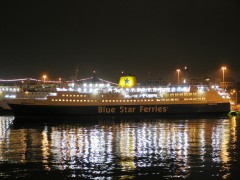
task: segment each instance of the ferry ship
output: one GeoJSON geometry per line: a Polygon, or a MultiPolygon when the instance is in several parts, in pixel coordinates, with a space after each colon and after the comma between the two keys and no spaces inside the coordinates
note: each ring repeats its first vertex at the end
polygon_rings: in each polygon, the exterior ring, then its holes
{"type": "Polygon", "coordinates": [[[118,85],[114,86],[110,84],[96,83],[92,83],[88,84],[84,83],[74,88],[68,89],[64,88],[49,92],[24,92],[28,95],[22,95],[15,98],[6,98],[5,101],[11,108],[15,116],[42,116],[85,115],[103,116],[134,115],[161,115],[165,116],[169,115],[198,114],[206,115],[220,113],[227,114],[230,110],[230,104],[229,99],[223,97],[215,90],[209,87],[197,86],[176,86],[142,87],[137,85],[135,76],[122,76],[118,85]]]}

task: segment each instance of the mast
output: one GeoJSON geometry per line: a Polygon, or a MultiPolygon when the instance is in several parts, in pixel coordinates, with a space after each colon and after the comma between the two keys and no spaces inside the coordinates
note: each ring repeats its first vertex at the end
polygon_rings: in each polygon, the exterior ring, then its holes
{"type": "Polygon", "coordinates": [[[74,80],[75,83],[77,81],[79,69],[79,65],[78,63],[75,73],[73,81],[74,80]]]}

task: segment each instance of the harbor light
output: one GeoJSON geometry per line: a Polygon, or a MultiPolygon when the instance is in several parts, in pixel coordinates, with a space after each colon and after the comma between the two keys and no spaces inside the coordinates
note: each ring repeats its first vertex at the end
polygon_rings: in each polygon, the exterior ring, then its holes
{"type": "Polygon", "coordinates": [[[224,73],[226,69],[226,67],[224,66],[220,69],[222,69],[222,76],[223,88],[224,86],[224,73]]]}
{"type": "Polygon", "coordinates": [[[47,77],[46,75],[41,76],[43,77],[44,83],[45,85],[45,81],[47,77]]]}
{"type": "Polygon", "coordinates": [[[178,76],[178,86],[179,84],[179,77],[180,69],[175,70],[177,71],[177,76],[178,74],[177,78],[178,76]]]}

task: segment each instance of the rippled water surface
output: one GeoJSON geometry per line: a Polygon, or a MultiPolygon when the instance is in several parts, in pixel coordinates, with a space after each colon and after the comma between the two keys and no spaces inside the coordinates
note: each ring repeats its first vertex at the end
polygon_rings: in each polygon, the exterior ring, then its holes
{"type": "Polygon", "coordinates": [[[73,177],[91,179],[120,179],[143,178],[164,178],[168,179],[177,178],[181,179],[186,178],[200,179],[207,178],[212,178],[227,179],[232,178],[236,179],[240,177],[240,119],[235,117],[229,118],[222,118],[192,119],[184,118],[180,119],[134,118],[130,119],[122,118],[94,119],[74,118],[76,119],[67,118],[61,121],[56,118],[55,120],[40,119],[16,120],[12,117],[2,117],[0,119],[0,178],[29,178],[33,179],[54,178],[64,179],[73,177]]]}

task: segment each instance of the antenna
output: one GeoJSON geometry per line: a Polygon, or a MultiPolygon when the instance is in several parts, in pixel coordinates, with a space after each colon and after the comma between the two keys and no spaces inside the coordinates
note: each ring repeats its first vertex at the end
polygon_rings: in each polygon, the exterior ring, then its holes
{"type": "Polygon", "coordinates": [[[75,72],[74,81],[77,81],[79,69],[79,64],[78,64],[75,72]]]}

